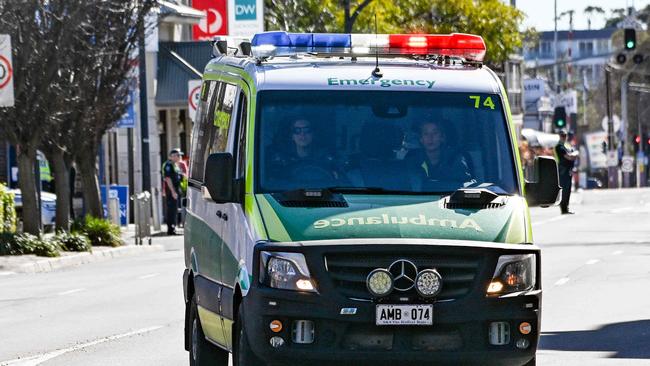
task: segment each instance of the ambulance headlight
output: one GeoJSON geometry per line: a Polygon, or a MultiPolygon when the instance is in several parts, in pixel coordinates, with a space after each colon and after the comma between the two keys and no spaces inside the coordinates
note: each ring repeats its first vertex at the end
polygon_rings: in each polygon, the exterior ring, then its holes
{"type": "Polygon", "coordinates": [[[311,292],[316,292],[315,287],[311,278],[304,256],[300,253],[276,252],[270,252],[262,251],[260,261],[260,282],[265,285],[274,288],[288,290],[311,292]]]}
{"type": "Polygon", "coordinates": [[[492,281],[489,285],[487,291],[487,295],[501,295],[505,294],[532,290],[536,284],[536,254],[526,254],[524,255],[503,255],[499,257],[492,281]]]}

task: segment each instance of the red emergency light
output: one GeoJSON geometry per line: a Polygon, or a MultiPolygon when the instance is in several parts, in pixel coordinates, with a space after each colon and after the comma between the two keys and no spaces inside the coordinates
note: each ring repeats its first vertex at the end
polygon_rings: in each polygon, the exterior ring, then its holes
{"type": "Polygon", "coordinates": [[[407,34],[395,34],[387,36],[390,49],[400,49],[403,53],[422,54],[432,54],[448,56],[456,56],[464,58],[468,60],[482,62],[486,52],[486,46],[482,37],[477,35],[455,33],[447,35],[407,34]]]}

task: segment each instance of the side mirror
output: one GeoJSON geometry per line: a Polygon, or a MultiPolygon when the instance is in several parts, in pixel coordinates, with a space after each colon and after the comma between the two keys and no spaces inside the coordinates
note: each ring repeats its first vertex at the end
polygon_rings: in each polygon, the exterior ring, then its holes
{"type": "Polygon", "coordinates": [[[554,158],[542,156],[535,158],[534,165],[534,176],[536,180],[531,182],[527,181],[525,186],[526,196],[529,206],[539,206],[546,207],[557,204],[560,198],[561,188],[559,185],[558,165],[554,158]]]}
{"type": "Polygon", "coordinates": [[[238,203],[242,202],[241,195],[242,180],[234,179],[233,175],[235,167],[234,159],[231,153],[216,153],[208,156],[205,166],[204,181],[204,186],[207,190],[213,200],[218,203],[238,203]]]}

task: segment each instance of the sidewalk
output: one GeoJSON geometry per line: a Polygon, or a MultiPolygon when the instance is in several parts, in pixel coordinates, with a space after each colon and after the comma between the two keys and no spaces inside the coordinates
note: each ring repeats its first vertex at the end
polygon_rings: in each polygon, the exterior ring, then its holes
{"type": "Polygon", "coordinates": [[[33,273],[48,272],[64,268],[121,257],[136,255],[143,253],[159,252],[164,250],[164,246],[159,244],[148,245],[145,239],[145,245],[135,245],[135,229],[134,224],[122,229],[122,238],[124,242],[123,246],[114,248],[110,247],[93,247],[92,253],[86,252],[61,252],[61,256],[53,258],[40,257],[33,255],[9,256],[0,256],[0,278],[4,275],[8,275],[18,273],[33,273]]]}

